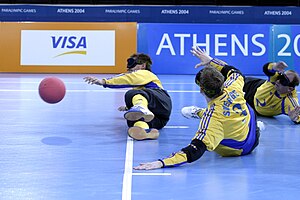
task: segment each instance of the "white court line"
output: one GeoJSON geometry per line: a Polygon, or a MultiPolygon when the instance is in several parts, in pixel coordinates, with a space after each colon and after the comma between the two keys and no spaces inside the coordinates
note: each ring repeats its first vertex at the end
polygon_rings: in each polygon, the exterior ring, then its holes
{"type": "Polygon", "coordinates": [[[19,99],[0,99],[0,101],[16,101],[14,100],[21,101],[31,101],[35,99],[21,99],[17,98],[19,99]]]}
{"type": "MultiPolygon", "coordinates": [[[[0,84],[21,84],[19,83],[24,84],[37,84],[37,85],[41,82],[36,81],[32,82],[28,81],[24,82],[26,81],[22,82],[14,81],[1,81],[0,79],[0,84]]],[[[196,84],[192,82],[190,83],[183,82],[181,83],[178,82],[174,83],[164,83],[164,85],[173,85],[177,84],[184,85],[192,85],[196,84]]],[[[65,84],[81,84],[85,82],[74,82],[64,81],[65,84]]]]}
{"type": "Polygon", "coordinates": [[[123,178],[122,196],[122,200],[131,200],[132,179],[132,175],[133,157],[133,139],[128,136],[127,139],[126,151],[125,166],[123,178]]]}
{"type": "MultiPolygon", "coordinates": [[[[125,166],[123,178],[122,196],[122,200],[131,200],[132,184],[132,177],[133,175],[138,176],[169,176],[172,174],[170,173],[155,173],[151,172],[147,173],[134,173],[132,172],[133,164],[133,139],[129,137],[127,137],[126,154],[125,162],[125,166]]],[[[188,126],[166,126],[163,128],[188,128],[188,126]]]]}
{"type": "MultiPolygon", "coordinates": [[[[85,89],[79,90],[67,89],[67,92],[101,92],[125,92],[129,90],[119,89],[105,89],[101,88],[99,89],[92,90],[90,89],[85,89]]],[[[39,90],[37,89],[33,89],[35,90],[29,89],[0,89],[1,92],[36,92],[39,90]]],[[[199,90],[168,90],[168,92],[199,92],[199,90]]]]}
{"type": "Polygon", "coordinates": [[[166,126],[163,128],[172,128],[170,129],[175,128],[183,128],[181,129],[189,128],[189,126],[166,126]]]}
{"type": "MultiPolygon", "coordinates": [[[[102,89],[88,90],[82,89],[84,90],[74,90],[70,89],[70,90],[67,89],[66,91],[71,93],[74,92],[102,92],[118,92],[123,93],[127,91],[129,90],[115,89],[102,89]]],[[[28,90],[20,89],[13,89],[15,90],[9,89],[0,89],[0,92],[36,92],[39,90],[37,89],[33,90],[27,89],[28,90]]],[[[169,94],[170,93],[199,93],[199,90],[167,90],[169,94]]],[[[300,94],[300,91],[296,92],[299,94],[300,94]]]]}
{"type": "MultiPolygon", "coordinates": [[[[87,89],[78,90],[68,89],[65,91],[70,92],[102,92],[110,92],[108,93],[117,92],[122,92],[122,93],[127,91],[129,90],[119,89],[98,89],[90,90],[92,89],[86,90],[87,89]]],[[[39,90],[37,89],[33,89],[35,90],[29,89],[0,89],[0,92],[36,92],[39,90]]],[[[185,93],[183,92],[190,93],[199,93],[199,90],[168,90],[169,93],[181,93],[179,92],[185,93]]]]}
{"type": "Polygon", "coordinates": [[[172,174],[170,173],[132,173],[132,175],[141,176],[169,176],[172,174]]]}
{"type": "Polygon", "coordinates": [[[35,92],[39,90],[35,89],[36,90],[29,89],[31,90],[27,89],[29,90],[21,89],[12,89],[14,90],[10,89],[0,89],[1,92],[35,92]]]}

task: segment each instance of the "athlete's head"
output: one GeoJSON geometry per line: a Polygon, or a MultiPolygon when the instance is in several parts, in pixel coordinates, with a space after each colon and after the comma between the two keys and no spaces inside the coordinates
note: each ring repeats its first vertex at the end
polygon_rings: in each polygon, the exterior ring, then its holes
{"type": "Polygon", "coordinates": [[[285,94],[290,92],[294,90],[296,86],[300,85],[299,84],[299,80],[300,80],[298,73],[293,70],[287,70],[279,75],[277,81],[275,82],[275,86],[278,93],[281,94],[285,94]]]}
{"type": "Polygon", "coordinates": [[[151,71],[152,60],[151,59],[148,55],[141,53],[137,53],[132,55],[127,59],[127,70],[129,71],[133,71],[143,69],[150,71],[151,71]]]}
{"type": "Polygon", "coordinates": [[[198,72],[195,78],[195,80],[196,84],[200,86],[201,90],[207,97],[212,99],[217,97],[221,95],[223,91],[224,77],[218,70],[212,67],[205,67],[198,72]]]}

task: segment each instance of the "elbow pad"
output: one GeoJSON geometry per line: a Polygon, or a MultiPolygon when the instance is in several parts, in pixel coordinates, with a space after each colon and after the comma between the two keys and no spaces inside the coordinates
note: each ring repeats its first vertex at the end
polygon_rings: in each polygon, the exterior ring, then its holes
{"type": "Polygon", "coordinates": [[[194,139],[189,146],[186,147],[181,150],[187,155],[187,162],[190,163],[197,160],[203,155],[206,150],[206,145],[201,141],[202,140],[194,139]]]}
{"type": "Polygon", "coordinates": [[[225,78],[225,79],[231,75],[233,73],[237,73],[244,77],[240,70],[239,70],[232,66],[226,65],[222,68],[221,72],[222,74],[225,78]]]}

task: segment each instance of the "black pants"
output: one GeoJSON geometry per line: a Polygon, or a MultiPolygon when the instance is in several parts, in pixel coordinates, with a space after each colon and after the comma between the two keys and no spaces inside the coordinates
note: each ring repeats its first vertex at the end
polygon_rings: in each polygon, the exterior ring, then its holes
{"type": "Polygon", "coordinates": [[[257,114],[257,112],[254,105],[254,97],[258,87],[259,87],[267,80],[251,77],[246,77],[245,79],[245,83],[243,89],[244,93],[245,91],[245,95],[244,97],[247,102],[254,110],[257,114]]]}
{"type": "MultiPolygon", "coordinates": [[[[148,123],[149,127],[152,128],[160,129],[164,127],[167,123],[169,120],[171,113],[172,108],[172,104],[171,99],[169,95],[166,90],[160,89],[145,89],[141,90],[130,90],[126,92],[125,97],[126,108],[130,108],[133,106],[132,101],[133,96],[139,94],[145,97],[148,101],[148,108],[155,116],[153,120],[149,122],[148,123]]],[[[131,121],[127,121],[128,126],[131,127],[133,126],[135,122],[131,121]]]]}
{"type": "Polygon", "coordinates": [[[258,126],[257,125],[257,117],[255,113],[256,128],[256,137],[255,142],[252,148],[249,153],[250,153],[258,146],[259,142],[260,134],[260,130],[258,126]]]}

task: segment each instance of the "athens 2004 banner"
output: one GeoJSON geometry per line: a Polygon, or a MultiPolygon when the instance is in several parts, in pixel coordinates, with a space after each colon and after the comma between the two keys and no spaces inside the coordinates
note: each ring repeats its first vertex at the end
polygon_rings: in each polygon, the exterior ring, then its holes
{"type": "Polygon", "coordinates": [[[138,50],[150,54],[153,59],[153,69],[156,73],[163,74],[194,74],[198,71],[193,67],[199,60],[191,55],[190,50],[192,46],[198,46],[206,51],[213,57],[221,59],[238,68],[246,75],[263,75],[262,66],[267,62],[271,62],[281,60],[287,62],[290,68],[300,72],[300,48],[299,44],[300,34],[300,25],[282,25],[260,24],[139,24],[138,37],[138,50]]]}
{"type": "Polygon", "coordinates": [[[128,57],[136,51],[136,23],[72,23],[58,22],[48,23],[36,22],[32,23],[28,22],[24,23],[7,23],[1,22],[0,27],[1,61],[0,66],[1,72],[21,72],[54,73],[120,73],[126,71],[126,61],[128,57]]]}

